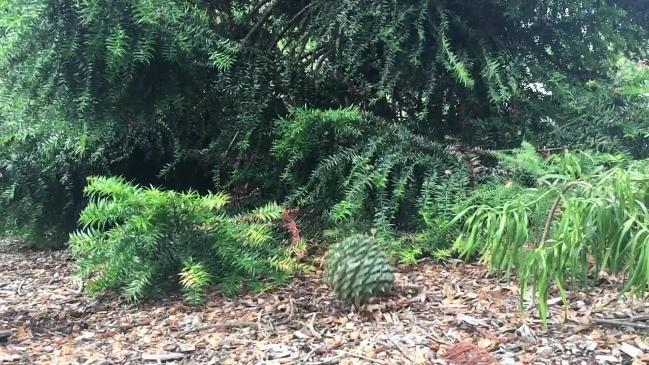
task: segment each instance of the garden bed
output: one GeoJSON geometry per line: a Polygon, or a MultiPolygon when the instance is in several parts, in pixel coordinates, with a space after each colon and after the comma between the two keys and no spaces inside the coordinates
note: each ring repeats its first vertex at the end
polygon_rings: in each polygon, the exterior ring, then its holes
{"type": "Polygon", "coordinates": [[[517,364],[643,363],[648,360],[649,344],[642,335],[649,327],[649,307],[646,302],[618,296],[619,283],[613,278],[604,279],[601,287],[589,293],[571,293],[568,317],[562,321],[563,304],[557,299],[551,299],[551,322],[545,330],[534,309],[524,312],[519,311],[519,291],[516,283],[506,283],[488,275],[484,267],[452,261],[444,265],[422,262],[416,267],[398,268],[396,295],[380,305],[371,305],[359,312],[338,304],[321,281],[322,273],[317,270],[295,279],[291,285],[264,293],[225,298],[216,293],[210,294],[205,305],[189,308],[178,295],[130,306],[116,296],[88,298],[81,291],[81,284],[71,275],[75,264],[67,251],[33,252],[5,243],[0,251],[0,362],[82,364],[200,363],[205,364],[410,364],[462,364],[475,355],[490,363],[517,364]]]}

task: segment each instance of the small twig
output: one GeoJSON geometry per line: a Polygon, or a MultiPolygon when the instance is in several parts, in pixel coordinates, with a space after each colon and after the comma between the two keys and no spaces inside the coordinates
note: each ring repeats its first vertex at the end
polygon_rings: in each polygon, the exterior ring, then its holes
{"type": "Polygon", "coordinates": [[[56,303],[59,305],[63,305],[72,303],[77,302],[82,302],[83,300],[83,298],[74,297],[76,298],[72,298],[56,303]]]}
{"type": "Polygon", "coordinates": [[[257,325],[257,323],[251,322],[223,322],[216,324],[211,324],[186,330],[181,332],[176,336],[181,337],[193,332],[198,332],[215,328],[225,328],[248,327],[253,327],[257,325]]]}
{"type": "Polygon", "coordinates": [[[7,330],[0,330],[0,342],[5,341],[10,337],[11,337],[12,333],[11,331],[7,330]]]}
{"type": "Polygon", "coordinates": [[[293,16],[286,24],[284,28],[280,31],[271,44],[271,49],[275,47],[280,39],[281,39],[290,28],[294,26],[295,22],[307,11],[315,4],[319,1],[315,0],[308,4],[293,16]]]}
{"type": "Polygon", "coordinates": [[[291,320],[294,316],[294,303],[293,298],[289,296],[289,320],[291,320]]]}
{"type": "Polygon", "coordinates": [[[279,0],[272,0],[264,11],[259,19],[253,26],[243,39],[241,43],[246,44],[257,31],[270,15],[270,14],[273,9],[279,2],[279,0]]]}
{"type": "Polygon", "coordinates": [[[80,279],[78,279],[78,287],[76,291],[77,294],[81,294],[83,292],[84,288],[84,281],[80,279]]]}
{"type": "Polygon", "coordinates": [[[614,319],[602,318],[592,318],[593,322],[598,324],[618,326],[629,327],[637,329],[645,330],[649,330],[649,325],[641,323],[635,323],[632,318],[631,321],[627,321],[614,319]]]}
{"type": "Polygon", "coordinates": [[[634,316],[629,319],[633,322],[637,322],[642,321],[649,320],[649,315],[637,315],[639,316],[634,316]]]}
{"type": "Polygon", "coordinates": [[[390,342],[392,342],[397,349],[406,359],[412,363],[416,362],[405,352],[405,351],[400,344],[397,343],[393,338],[389,337],[390,342]]]}
{"type": "Polygon", "coordinates": [[[335,350],[333,351],[339,354],[350,356],[365,360],[374,363],[380,364],[384,364],[386,363],[381,360],[380,360],[372,358],[362,355],[350,352],[339,350],[335,350]]]}
{"type": "Polygon", "coordinates": [[[309,359],[316,351],[321,350],[321,347],[316,346],[303,358],[301,362],[304,363],[308,361],[309,359]]]}
{"type": "Polygon", "coordinates": [[[222,158],[225,158],[228,154],[232,146],[236,140],[238,136],[240,131],[236,131],[236,132],[233,137],[231,141],[222,155],[222,158]]]}
{"type": "MultiPolygon", "coordinates": [[[[220,348],[234,348],[242,346],[246,346],[255,341],[247,340],[248,341],[233,339],[227,339],[220,342],[219,345],[220,348]]],[[[195,343],[199,343],[206,340],[208,336],[204,336],[204,337],[199,340],[200,341],[195,341],[195,343]]]]}
{"type": "Polygon", "coordinates": [[[144,323],[130,323],[125,325],[120,325],[117,330],[123,333],[125,333],[136,327],[139,327],[147,325],[144,323]]]}
{"type": "Polygon", "coordinates": [[[418,327],[424,334],[424,336],[435,342],[446,345],[452,345],[452,343],[443,339],[426,332],[422,328],[418,326],[418,327]]]}
{"type": "Polygon", "coordinates": [[[156,354],[146,354],[142,354],[142,360],[155,361],[159,362],[166,361],[179,360],[185,358],[185,355],[181,353],[176,353],[156,354]]]}
{"type": "Polygon", "coordinates": [[[19,296],[21,294],[22,288],[27,279],[28,278],[26,278],[22,280],[19,284],[16,290],[16,292],[19,296]]]}
{"type": "Polygon", "coordinates": [[[270,327],[272,332],[274,332],[276,331],[276,327],[272,320],[272,318],[270,315],[267,319],[267,322],[269,326],[270,327]]]}
{"type": "Polygon", "coordinates": [[[314,325],[314,321],[316,317],[317,313],[318,312],[314,312],[311,319],[308,324],[307,327],[312,333],[315,337],[319,339],[322,338],[321,334],[315,330],[314,325]]]}
{"type": "Polygon", "coordinates": [[[261,332],[261,321],[263,312],[261,310],[258,315],[256,324],[257,328],[257,332],[261,332]]]}
{"type": "Polygon", "coordinates": [[[316,365],[335,364],[339,364],[341,357],[342,359],[342,355],[337,355],[337,356],[326,358],[320,361],[316,361],[305,363],[307,362],[301,362],[311,365],[316,365]]]}

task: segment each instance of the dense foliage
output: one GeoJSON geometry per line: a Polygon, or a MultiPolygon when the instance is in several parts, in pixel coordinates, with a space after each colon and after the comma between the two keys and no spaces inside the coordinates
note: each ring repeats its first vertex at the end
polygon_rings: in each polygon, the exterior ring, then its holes
{"type": "MultiPolygon", "coordinates": [[[[9,0],[0,9],[0,61],[3,131],[13,152],[2,160],[26,159],[34,162],[36,177],[25,176],[19,171],[3,168],[2,191],[11,188],[15,181],[24,181],[21,194],[13,195],[9,221],[34,206],[48,216],[69,218],[79,211],[80,187],[72,184],[93,173],[125,175],[139,182],[178,189],[229,190],[241,204],[296,195],[295,184],[276,184],[283,166],[328,143],[328,149],[337,152],[348,146],[321,134],[304,144],[287,147],[277,155],[272,148],[282,144],[296,109],[305,105],[318,117],[327,119],[326,109],[356,110],[368,114],[364,134],[351,137],[350,147],[375,143],[384,135],[388,137],[372,160],[392,160],[391,154],[408,147],[412,156],[420,149],[407,141],[415,135],[427,144],[420,153],[428,155],[450,136],[464,145],[494,148],[516,147],[523,138],[552,146],[593,148],[609,137],[614,148],[633,148],[639,156],[647,153],[641,136],[647,133],[646,101],[638,107],[637,96],[621,96],[614,82],[617,58],[622,53],[637,60],[646,50],[645,8],[628,1],[511,1],[493,0],[471,3],[437,0],[341,1],[231,1],[219,3],[135,0],[127,1],[9,0]],[[59,155],[58,160],[80,160],[79,166],[53,165],[45,147],[21,144],[26,128],[39,144],[56,137],[71,147],[59,155]],[[66,215],[58,214],[61,205],[56,200],[74,201],[66,215]],[[38,197],[44,183],[49,191],[65,191],[74,196],[62,197],[60,192],[38,197]],[[372,117],[387,121],[374,131],[372,117]],[[70,169],[82,176],[69,180],[70,169]],[[79,149],[89,158],[77,158],[79,149]]],[[[380,213],[360,211],[347,190],[347,198],[320,205],[341,217],[359,212],[373,220],[390,220],[396,203],[380,213]]],[[[392,181],[407,181],[411,170],[422,170],[407,157],[390,168],[392,181]]],[[[300,162],[308,171],[323,170],[324,159],[335,157],[323,153],[300,162]]],[[[61,232],[69,231],[69,223],[36,218],[61,232]]],[[[368,166],[363,158],[349,162],[360,172],[368,166]]],[[[348,186],[360,186],[361,181],[353,181],[348,186]]],[[[448,169],[442,165],[435,173],[448,169]]]]}
{"type": "MultiPolygon", "coordinates": [[[[643,2],[624,0],[493,0],[475,1],[429,0],[302,0],[294,1],[264,0],[195,1],[165,0],[7,0],[0,4],[0,205],[5,213],[0,220],[1,231],[49,248],[64,245],[85,204],[90,204],[80,219],[84,225],[101,198],[83,196],[87,176],[120,176],[149,190],[110,180],[151,211],[171,209],[165,199],[187,199],[190,206],[210,198],[209,191],[226,191],[231,197],[231,208],[240,212],[275,200],[298,212],[303,234],[340,239],[358,231],[371,231],[391,256],[409,264],[425,253],[442,259],[453,253],[450,246],[465,222],[453,218],[470,205],[503,206],[530,188],[538,188],[543,175],[558,173],[541,161],[557,150],[583,150],[641,159],[649,157],[649,77],[648,8],[643,2]]],[[[184,271],[183,281],[204,269],[214,278],[238,273],[237,264],[216,273],[203,258],[177,253],[175,267],[153,268],[152,276],[184,271]]],[[[183,219],[187,227],[202,226],[210,213],[188,211],[181,217],[154,216],[146,218],[163,235],[170,233],[173,219],[183,219]]],[[[94,242],[111,242],[110,247],[143,248],[115,236],[115,225],[84,233],[94,242]]],[[[111,273],[103,287],[136,285],[135,276],[111,273]]],[[[113,223],[139,237],[150,239],[145,228],[113,223]]],[[[105,251],[102,259],[108,261],[118,251],[105,251]]],[[[483,240],[482,231],[475,233],[475,241],[483,240]]],[[[559,187],[546,188],[550,197],[559,187]]],[[[71,243],[80,248],[77,233],[71,243]]],[[[204,255],[219,254],[216,247],[204,255]]]]}
{"type": "Polygon", "coordinates": [[[92,279],[86,288],[92,293],[108,289],[121,289],[127,299],[135,300],[152,295],[157,290],[180,283],[189,303],[200,302],[208,285],[217,282],[228,293],[236,293],[244,281],[274,277],[278,279],[300,267],[287,247],[283,247],[275,228],[283,210],[277,205],[269,204],[247,213],[229,214],[224,210],[230,199],[226,194],[199,195],[194,192],[184,193],[134,186],[119,178],[104,178],[92,177],[84,190],[91,200],[79,217],[84,229],[71,235],[70,243],[72,251],[79,260],[79,272],[82,277],[92,279]]]}
{"type": "Polygon", "coordinates": [[[65,125],[16,125],[0,123],[0,203],[5,213],[0,221],[0,229],[6,233],[24,238],[33,245],[41,247],[60,247],[67,239],[68,234],[75,229],[79,211],[83,205],[82,192],[88,175],[102,170],[107,166],[100,153],[89,153],[83,141],[77,138],[78,134],[65,125]]]}
{"type": "Polygon", "coordinates": [[[355,109],[331,110],[326,111],[297,109],[287,118],[279,121],[279,136],[273,148],[276,155],[287,161],[282,179],[292,193],[288,197],[288,202],[311,212],[329,208],[325,218],[339,225],[349,225],[366,229],[373,227],[385,232],[390,231],[394,226],[411,229],[418,219],[416,205],[429,206],[438,184],[432,183],[440,172],[446,171],[454,180],[456,189],[468,188],[475,173],[473,166],[468,167],[463,163],[470,162],[473,155],[463,153],[454,146],[447,147],[416,134],[404,126],[362,113],[355,109]],[[316,141],[312,140],[313,135],[324,136],[316,141]]]}
{"type": "Polygon", "coordinates": [[[649,167],[646,161],[628,161],[619,156],[595,155],[564,153],[545,161],[518,160],[535,172],[537,180],[533,187],[523,187],[515,183],[509,186],[510,192],[503,201],[493,201],[470,206],[456,218],[464,220],[462,233],[453,247],[463,256],[480,255],[491,267],[500,272],[509,272],[515,268],[520,275],[523,296],[529,287],[540,300],[542,317],[547,318],[547,302],[551,284],[556,283],[565,301],[568,286],[589,285],[595,281],[602,270],[612,273],[628,273],[627,289],[643,294],[649,284],[647,249],[649,245],[649,167]]]}

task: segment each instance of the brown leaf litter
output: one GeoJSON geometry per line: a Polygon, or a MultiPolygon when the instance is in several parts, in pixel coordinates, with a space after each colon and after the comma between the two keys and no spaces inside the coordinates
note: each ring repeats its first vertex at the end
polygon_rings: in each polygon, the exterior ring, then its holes
{"type": "Polygon", "coordinates": [[[415,267],[399,267],[396,294],[382,305],[369,305],[362,312],[337,303],[321,280],[321,271],[316,271],[295,279],[290,286],[260,294],[249,294],[234,299],[212,294],[204,306],[188,307],[178,295],[134,305],[127,304],[114,295],[90,298],[80,292],[81,285],[72,275],[74,263],[68,252],[33,252],[6,245],[0,246],[0,363],[63,364],[457,364],[649,364],[649,343],[644,335],[649,324],[649,310],[647,302],[617,295],[620,282],[615,278],[604,278],[600,287],[588,292],[574,292],[570,295],[568,316],[564,316],[564,306],[556,297],[550,300],[552,316],[546,329],[539,319],[536,307],[527,302],[525,311],[519,310],[519,291],[516,283],[503,282],[492,276],[481,266],[451,262],[444,265],[425,262],[415,267]]]}

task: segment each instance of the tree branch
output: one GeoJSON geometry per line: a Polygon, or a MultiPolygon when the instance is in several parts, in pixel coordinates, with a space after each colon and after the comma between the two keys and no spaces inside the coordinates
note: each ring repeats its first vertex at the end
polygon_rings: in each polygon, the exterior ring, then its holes
{"type": "Polygon", "coordinates": [[[308,4],[298,12],[288,21],[283,29],[279,33],[271,44],[271,49],[275,47],[279,41],[288,31],[302,15],[304,15],[307,11],[312,10],[311,7],[320,1],[316,0],[308,4]]]}
{"type": "Polygon", "coordinates": [[[242,42],[242,44],[246,44],[249,40],[257,31],[269,17],[271,12],[275,6],[279,3],[279,0],[272,0],[272,1],[264,11],[261,16],[261,17],[254,25],[251,30],[247,33],[242,42]]]}
{"type": "Polygon", "coordinates": [[[262,0],[256,5],[252,8],[249,14],[251,14],[252,15],[257,13],[261,8],[262,7],[270,1],[272,0],[262,0]]]}
{"type": "Polygon", "coordinates": [[[615,319],[599,318],[592,318],[592,322],[599,324],[616,326],[629,327],[636,329],[643,330],[649,330],[649,325],[643,323],[639,323],[631,321],[627,321],[615,319]]]}

